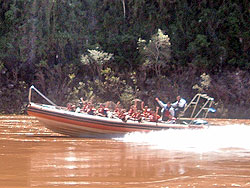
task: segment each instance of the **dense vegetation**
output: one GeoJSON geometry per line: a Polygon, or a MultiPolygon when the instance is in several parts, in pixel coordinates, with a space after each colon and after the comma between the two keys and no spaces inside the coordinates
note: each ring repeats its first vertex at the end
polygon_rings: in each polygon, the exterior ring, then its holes
{"type": "MultiPolygon", "coordinates": [[[[6,1],[0,0],[0,6],[0,113],[23,113],[28,99],[28,88],[33,84],[50,99],[60,105],[64,105],[69,101],[76,101],[81,97],[101,102],[111,100],[115,102],[120,101],[126,106],[135,98],[140,98],[153,107],[155,103],[154,98],[157,96],[165,101],[169,100],[173,101],[178,93],[189,101],[198,91],[207,93],[214,98],[217,103],[217,117],[249,118],[250,110],[250,93],[249,30],[249,0],[199,0],[195,1],[185,0],[62,0],[10,0],[6,1]]],[[[42,102],[40,97],[33,100],[42,102]]]]}

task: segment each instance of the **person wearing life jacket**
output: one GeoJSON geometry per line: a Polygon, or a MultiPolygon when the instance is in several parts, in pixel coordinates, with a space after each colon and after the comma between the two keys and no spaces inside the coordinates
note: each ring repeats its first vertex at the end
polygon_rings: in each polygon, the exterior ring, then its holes
{"type": "Polygon", "coordinates": [[[67,106],[67,110],[73,112],[75,112],[76,108],[76,106],[74,104],[70,103],[68,103],[67,106]]]}
{"type": "Polygon", "coordinates": [[[95,115],[96,111],[96,110],[92,104],[91,103],[88,107],[87,112],[86,110],[87,114],[91,115],[95,115]]]}
{"type": "Polygon", "coordinates": [[[118,114],[118,118],[122,120],[123,122],[127,122],[127,117],[128,119],[126,112],[126,110],[124,109],[120,109],[118,114]]]}
{"type": "Polygon", "coordinates": [[[152,122],[159,122],[157,121],[161,118],[160,117],[158,114],[159,107],[156,107],[156,111],[151,111],[151,114],[149,116],[149,121],[152,122]]]}
{"type": "Polygon", "coordinates": [[[88,102],[83,100],[82,96],[80,99],[81,103],[80,102],[81,106],[80,112],[87,112],[88,105],[91,103],[88,104],[88,102]]]}
{"type": "Polygon", "coordinates": [[[134,119],[136,115],[137,109],[136,105],[131,105],[131,106],[127,113],[128,117],[128,119],[134,120],[134,119]]]}
{"type": "Polygon", "coordinates": [[[73,108],[71,103],[67,103],[67,110],[69,111],[73,111],[73,108]]]}
{"type": "Polygon", "coordinates": [[[170,105],[174,108],[175,112],[175,117],[177,118],[179,115],[185,108],[187,104],[186,100],[179,95],[175,98],[177,99],[176,102],[175,102],[170,105]]]}
{"type": "Polygon", "coordinates": [[[160,98],[155,98],[155,99],[162,108],[161,112],[162,116],[162,121],[166,121],[175,119],[174,116],[175,116],[175,112],[173,107],[172,107],[170,102],[169,102],[166,104],[160,100],[158,99],[160,98]]]}
{"type": "Polygon", "coordinates": [[[116,104],[114,111],[114,116],[119,117],[119,115],[121,111],[120,105],[120,101],[119,100],[116,104]]]}
{"type": "Polygon", "coordinates": [[[151,114],[151,112],[150,108],[147,107],[149,106],[145,106],[144,108],[144,103],[142,100],[141,105],[142,112],[142,116],[144,119],[148,119],[151,114]]]}
{"type": "Polygon", "coordinates": [[[100,104],[100,106],[97,110],[97,114],[95,114],[103,117],[107,117],[108,115],[108,113],[109,109],[105,106],[102,104],[100,104]]]}

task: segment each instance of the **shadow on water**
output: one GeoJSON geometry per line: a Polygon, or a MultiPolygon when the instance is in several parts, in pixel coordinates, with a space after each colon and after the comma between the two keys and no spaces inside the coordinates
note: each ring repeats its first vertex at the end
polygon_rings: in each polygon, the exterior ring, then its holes
{"type": "Polygon", "coordinates": [[[59,139],[63,138],[72,139],[92,139],[101,140],[105,139],[110,140],[119,140],[124,138],[125,134],[119,134],[113,135],[115,134],[109,135],[110,134],[101,135],[94,137],[90,137],[92,136],[88,137],[84,136],[84,137],[71,136],[63,135],[57,135],[49,134],[43,135],[39,134],[41,135],[25,135],[26,138],[52,138],[59,139]]]}
{"type": "Polygon", "coordinates": [[[25,137],[30,138],[59,138],[57,139],[64,138],[73,138],[68,136],[62,135],[25,135],[25,137]]]}

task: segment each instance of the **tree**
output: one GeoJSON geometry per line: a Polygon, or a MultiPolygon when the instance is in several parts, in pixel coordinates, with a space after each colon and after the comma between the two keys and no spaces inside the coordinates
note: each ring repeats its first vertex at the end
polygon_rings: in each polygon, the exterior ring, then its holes
{"type": "Polygon", "coordinates": [[[161,75],[161,71],[163,67],[164,68],[168,66],[171,66],[170,62],[171,56],[171,48],[170,40],[168,36],[169,35],[164,35],[162,31],[159,28],[157,34],[153,35],[151,39],[147,44],[145,40],[141,39],[138,40],[138,47],[143,60],[143,62],[142,66],[144,70],[150,70],[154,71],[157,77],[161,75]]]}
{"type": "Polygon", "coordinates": [[[88,50],[88,54],[86,55],[82,55],[81,57],[81,61],[83,65],[88,65],[93,74],[93,76],[97,75],[100,80],[101,78],[101,72],[105,64],[111,60],[113,56],[113,54],[111,54],[101,51],[97,49],[98,50],[88,50]]]}

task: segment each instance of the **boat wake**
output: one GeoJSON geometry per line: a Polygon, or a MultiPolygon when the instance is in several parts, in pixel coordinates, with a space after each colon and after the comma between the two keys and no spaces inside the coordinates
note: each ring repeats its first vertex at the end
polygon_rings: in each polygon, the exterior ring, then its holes
{"type": "Polygon", "coordinates": [[[168,130],[145,133],[134,132],[134,133],[127,134],[122,138],[118,139],[124,142],[129,142],[142,145],[148,145],[155,149],[160,149],[180,151],[203,152],[230,152],[235,151],[239,152],[243,150],[244,152],[250,150],[250,139],[249,134],[250,130],[250,126],[245,125],[241,125],[233,124],[235,125],[221,126],[212,126],[206,129],[190,130],[176,130],[170,129],[168,130]]]}

